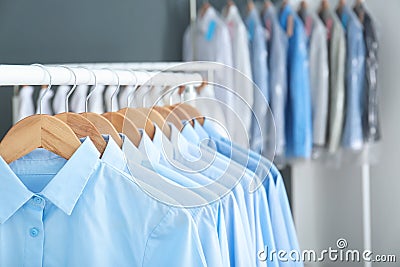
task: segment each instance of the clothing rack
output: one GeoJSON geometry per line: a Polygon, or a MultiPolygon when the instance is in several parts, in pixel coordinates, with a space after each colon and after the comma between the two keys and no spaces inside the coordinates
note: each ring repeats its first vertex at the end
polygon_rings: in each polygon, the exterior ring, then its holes
{"type": "Polygon", "coordinates": [[[155,70],[160,71],[167,65],[158,65],[158,68],[151,68],[145,65],[115,64],[71,64],[65,66],[69,67],[73,70],[74,74],[67,68],[60,65],[56,66],[45,66],[48,73],[41,67],[37,65],[0,65],[0,86],[31,85],[45,85],[49,83],[50,79],[49,74],[51,75],[51,85],[72,85],[76,83],[77,85],[94,85],[96,78],[98,84],[109,85],[118,85],[118,79],[120,85],[133,85],[135,84],[142,85],[147,82],[152,85],[157,86],[173,85],[177,86],[189,83],[200,84],[203,80],[202,76],[198,74],[196,68],[190,68],[184,71],[184,67],[174,69],[173,72],[168,72],[150,73],[142,70],[155,70]],[[133,69],[143,69],[140,71],[133,71],[133,69]],[[76,82],[74,75],[76,75],[76,82]]]}

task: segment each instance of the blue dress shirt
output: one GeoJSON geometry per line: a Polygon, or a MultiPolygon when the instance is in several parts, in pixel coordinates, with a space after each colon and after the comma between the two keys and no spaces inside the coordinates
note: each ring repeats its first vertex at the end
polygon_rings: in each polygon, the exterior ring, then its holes
{"type": "Polygon", "coordinates": [[[0,170],[2,174],[2,185],[0,189],[0,200],[3,204],[0,210],[0,266],[160,266],[206,266],[205,260],[197,228],[190,214],[184,209],[173,208],[156,201],[143,192],[128,176],[99,160],[99,153],[88,137],[68,161],[44,149],[38,149],[8,165],[0,157],[0,170]]]}
{"type": "MultiPolygon", "coordinates": [[[[218,150],[222,153],[230,153],[232,159],[242,164],[247,164],[247,167],[257,173],[259,176],[264,178],[261,182],[263,183],[267,191],[270,213],[271,211],[271,222],[275,239],[276,248],[294,250],[300,251],[298,240],[285,188],[282,177],[277,169],[269,160],[254,152],[240,147],[236,145],[220,135],[206,119],[202,128],[213,138],[218,150]],[[227,152],[229,148],[231,152],[227,152]],[[274,184],[270,183],[274,180],[274,184]]],[[[303,266],[303,262],[296,262],[294,266],[303,266]]]]}
{"type": "Polygon", "coordinates": [[[287,62],[288,74],[288,96],[286,108],[286,133],[287,157],[293,157],[310,158],[312,150],[312,111],[310,89],[307,48],[307,42],[303,23],[296,13],[292,10],[290,6],[286,5],[281,12],[279,18],[281,26],[286,30],[289,16],[293,17],[293,34],[289,39],[287,62]]]}
{"type": "MultiPolygon", "coordinates": [[[[198,229],[200,239],[206,260],[207,266],[218,266],[222,267],[229,266],[229,259],[226,255],[227,250],[223,252],[220,246],[220,238],[223,244],[227,243],[226,231],[218,225],[218,210],[215,210],[216,205],[212,206],[207,206],[196,208],[189,208],[187,209],[192,215],[198,229]]],[[[108,136],[104,138],[108,141],[107,146],[102,156],[103,162],[107,163],[122,171],[126,172],[130,175],[135,176],[131,179],[142,179],[142,182],[147,184],[150,178],[156,176],[155,179],[159,179],[158,174],[140,165],[141,161],[141,156],[136,154],[141,152],[137,149],[136,149],[129,139],[124,136],[123,139],[123,151],[120,149],[113,139],[108,136]],[[131,158],[129,168],[126,158],[131,158]]],[[[160,192],[158,191],[154,197],[158,197],[160,192]]]]}
{"type": "MultiPolygon", "coordinates": [[[[284,160],[286,147],[285,132],[285,108],[287,100],[287,70],[286,65],[287,59],[288,39],[286,34],[281,27],[276,12],[275,7],[270,6],[263,15],[263,21],[269,33],[268,46],[267,44],[268,54],[269,80],[270,102],[272,112],[274,117],[275,127],[275,142],[269,142],[267,150],[275,149],[275,161],[281,164],[284,160]]],[[[271,128],[269,132],[271,134],[271,128]]]]}
{"type": "Polygon", "coordinates": [[[206,199],[212,199],[215,201],[207,205],[213,205],[215,209],[222,209],[225,220],[225,225],[227,234],[229,254],[231,266],[244,266],[251,265],[256,259],[256,255],[251,255],[249,249],[251,246],[251,239],[248,238],[249,229],[247,217],[242,214],[246,211],[243,201],[236,201],[236,195],[230,193],[222,197],[206,186],[210,179],[200,173],[190,173],[187,169],[176,168],[176,162],[172,162],[164,157],[166,153],[161,153],[161,149],[165,151],[168,141],[162,139],[162,132],[156,125],[156,130],[153,143],[147,135],[143,132],[142,141],[139,145],[139,149],[145,154],[150,154],[149,161],[153,164],[158,162],[168,167],[172,171],[187,177],[194,177],[197,174],[197,181],[195,182],[191,179],[191,183],[195,183],[197,187],[187,188],[191,186],[186,184],[188,178],[184,180],[175,180],[188,190],[192,190],[206,199]],[[203,176],[202,180],[198,178],[203,176]],[[219,196],[216,198],[213,196],[215,195],[219,196]]]}
{"type": "Polygon", "coordinates": [[[363,93],[365,73],[365,46],[363,34],[363,27],[354,13],[346,4],[342,10],[341,14],[337,13],[341,20],[346,33],[347,44],[346,65],[346,110],[344,122],[344,127],[342,139],[342,145],[347,148],[356,149],[360,149],[363,144],[362,113],[363,113],[363,93]]]}

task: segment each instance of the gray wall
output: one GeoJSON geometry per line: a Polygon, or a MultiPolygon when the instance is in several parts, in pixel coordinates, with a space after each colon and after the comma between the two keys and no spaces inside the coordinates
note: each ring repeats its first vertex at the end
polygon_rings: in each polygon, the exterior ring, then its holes
{"type": "MultiPolygon", "coordinates": [[[[83,1],[75,0],[62,1],[58,0],[38,0],[32,1],[10,0],[2,0],[0,4],[0,64],[62,63],[83,62],[109,62],[176,61],[181,60],[181,40],[185,29],[189,22],[189,0],[87,0],[83,1]]],[[[12,89],[1,88],[0,93],[0,137],[6,132],[11,124],[11,105],[12,89]]]]}
{"type": "MultiPolygon", "coordinates": [[[[397,264],[375,264],[372,266],[399,266],[400,255],[399,251],[400,243],[400,214],[399,210],[400,196],[398,192],[400,187],[399,164],[400,138],[400,122],[399,118],[400,110],[400,93],[398,89],[400,82],[400,37],[398,32],[400,5],[400,0],[366,0],[367,4],[377,20],[381,39],[380,67],[379,78],[381,94],[381,115],[383,131],[383,140],[380,146],[378,163],[371,167],[372,223],[373,230],[372,237],[374,253],[397,254],[397,264]]],[[[301,246],[306,249],[324,249],[330,246],[335,247],[335,243],[338,238],[346,238],[350,248],[362,249],[362,222],[361,167],[353,162],[348,162],[339,168],[327,167],[324,163],[309,162],[298,164],[292,168],[293,197],[295,216],[301,246]]],[[[342,262],[333,266],[344,266],[342,262]]],[[[336,5],[336,0],[331,0],[332,4],[336,5]]],[[[359,266],[354,264],[345,266],[359,266]]]]}

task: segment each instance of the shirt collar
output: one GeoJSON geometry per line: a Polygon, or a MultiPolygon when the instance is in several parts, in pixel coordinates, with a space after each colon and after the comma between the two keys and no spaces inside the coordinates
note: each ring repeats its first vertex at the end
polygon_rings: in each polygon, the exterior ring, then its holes
{"type": "Polygon", "coordinates": [[[207,133],[210,137],[216,139],[220,139],[221,137],[221,136],[217,129],[214,125],[212,121],[208,119],[205,119],[202,127],[207,133]]]}
{"type": "MultiPolygon", "coordinates": [[[[193,150],[190,150],[190,145],[194,145],[188,141],[183,134],[181,134],[179,130],[173,125],[171,123],[171,142],[178,151],[179,152],[175,153],[177,157],[181,155],[186,159],[192,157],[193,150]]],[[[200,154],[197,156],[201,156],[200,154]]]]}
{"type": "Polygon", "coordinates": [[[152,163],[159,163],[161,157],[159,149],[155,146],[150,138],[143,129],[139,129],[140,134],[141,132],[142,137],[140,142],[138,148],[142,155],[144,160],[150,161],[152,163]]]}
{"type": "MultiPolygon", "coordinates": [[[[57,173],[43,190],[38,194],[43,196],[68,215],[71,215],[73,210],[83,191],[92,173],[98,165],[100,155],[96,148],[89,138],[86,139],[72,156],[57,173]]],[[[23,205],[35,194],[27,188],[17,176],[10,166],[0,156],[0,172],[2,175],[2,185],[0,188],[0,200],[2,204],[2,208],[0,211],[0,223],[4,223],[23,205]]],[[[26,156],[12,163],[13,168],[23,170],[25,162],[28,167],[33,160],[37,165],[40,160],[47,161],[50,159],[42,157],[45,155],[52,155],[52,159],[57,159],[61,160],[61,158],[48,151],[42,149],[38,149],[33,151],[26,156]]],[[[25,173],[30,170],[25,169],[25,173]]]]}
{"type": "Polygon", "coordinates": [[[165,136],[160,128],[156,125],[155,126],[155,134],[153,139],[153,143],[155,147],[159,149],[160,152],[162,157],[172,159],[174,158],[174,149],[173,145],[169,139],[165,136]]]}
{"type": "Polygon", "coordinates": [[[143,162],[143,158],[142,154],[138,148],[131,142],[129,138],[122,134],[120,134],[121,137],[123,141],[122,150],[125,155],[126,159],[130,162],[133,162],[137,164],[141,164],[143,162]]]}
{"type": "Polygon", "coordinates": [[[203,128],[201,124],[196,120],[194,120],[194,129],[196,133],[199,137],[200,138],[200,142],[204,140],[205,140],[209,139],[209,135],[207,133],[203,128]]]}
{"type": "Polygon", "coordinates": [[[104,151],[101,159],[105,162],[119,170],[125,170],[126,165],[126,161],[125,156],[123,152],[116,143],[113,138],[110,137],[110,135],[103,135],[103,137],[107,143],[107,145],[104,151]]]}
{"type": "Polygon", "coordinates": [[[199,137],[194,130],[190,123],[186,123],[183,128],[181,132],[182,135],[190,142],[197,145],[198,144],[200,143],[200,139],[199,137]]]}

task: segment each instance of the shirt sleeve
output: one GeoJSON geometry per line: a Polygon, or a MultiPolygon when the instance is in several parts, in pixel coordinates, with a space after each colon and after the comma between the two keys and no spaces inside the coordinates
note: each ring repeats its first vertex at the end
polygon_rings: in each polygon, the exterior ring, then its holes
{"type": "Polygon", "coordinates": [[[142,263],[143,267],[165,266],[184,267],[188,266],[197,267],[207,267],[197,228],[191,216],[186,210],[172,208],[169,212],[159,224],[154,229],[149,236],[147,241],[142,263]]]}

